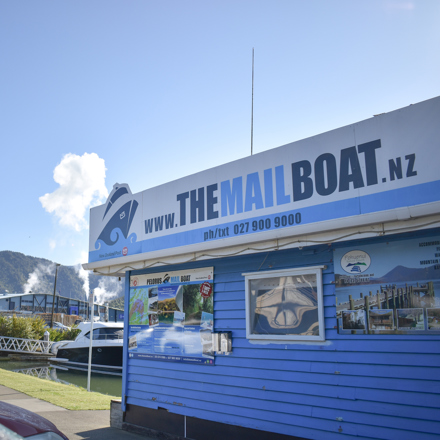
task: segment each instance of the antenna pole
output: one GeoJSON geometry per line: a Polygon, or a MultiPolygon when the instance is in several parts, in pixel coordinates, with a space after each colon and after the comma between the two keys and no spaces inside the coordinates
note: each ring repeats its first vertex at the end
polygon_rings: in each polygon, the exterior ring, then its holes
{"type": "Polygon", "coordinates": [[[252,50],[252,98],[251,117],[251,156],[253,153],[253,111],[254,91],[254,47],[252,50]]]}

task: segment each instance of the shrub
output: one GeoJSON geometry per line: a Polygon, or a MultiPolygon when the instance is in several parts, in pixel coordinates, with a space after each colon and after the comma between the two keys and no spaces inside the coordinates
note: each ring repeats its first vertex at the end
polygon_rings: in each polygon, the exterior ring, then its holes
{"type": "MultiPolygon", "coordinates": [[[[63,336],[64,332],[61,332],[55,329],[48,328],[44,330],[49,332],[49,340],[55,342],[61,341],[64,340],[63,336]]],[[[44,334],[42,338],[39,339],[43,339],[44,338],[44,334]]]]}
{"type": "Polygon", "coordinates": [[[63,332],[46,327],[46,323],[40,316],[20,317],[14,316],[12,317],[0,316],[0,336],[30,339],[43,339],[45,331],[49,331],[49,340],[55,342],[65,340],[73,340],[80,333],[80,329],[74,328],[63,332]]]}
{"type": "MultiPolygon", "coordinates": [[[[67,340],[74,340],[76,337],[80,332],[80,330],[76,328],[73,328],[69,330],[63,331],[56,330],[54,329],[48,328],[44,330],[49,332],[49,340],[55,342],[67,340]]],[[[42,339],[44,338],[39,338],[42,339]]]]}
{"type": "Polygon", "coordinates": [[[0,335],[3,336],[10,336],[11,332],[11,327],[12,321],[11,319],[6,317],[7,316],[0,316],[0,335]]]}
{"type": "Polygon", "coordinates": [[[71,329],[63,332],[63,340],[74,340],[79,334],[81,330],[77,328],[73,327],[71,329]]]}
{"type": "Polygon", "coordinates": [[[19,317],[15,315],[12,317],[11,332],[10,336],[16,338],[20,338],[33,339],[32,325],[29,318],[19,317]]]}
{"type": "Polygon", "coordinates": [[[31,339],[42,339],[44,336],[45,328],[46,324],[45,320],[38,316],[35,316],[31,321],[32,330],[33,334],[33,338],[31,339]]]}

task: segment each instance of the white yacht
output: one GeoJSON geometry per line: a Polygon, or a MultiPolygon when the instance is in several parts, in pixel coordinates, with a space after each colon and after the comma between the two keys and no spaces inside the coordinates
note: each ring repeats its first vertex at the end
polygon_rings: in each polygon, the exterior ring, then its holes
{"type": "MultiPolygon", "coordinates": [[[[92,350],[92,367],[93,371],[99,371],[112,372],[116,374],[122,374],[123,340],[123,323],[94,322],[93,327],[92,350]]],[[[90,343],[90,322],[82,322],[77,326],[81,331],[74,341],[62,341],[55,344],[51,347],[51,352],[57,356],[51,362],[60,363],[72,369],[79,369],[83,370],[88,368],[88,364],[90,343]]]]}

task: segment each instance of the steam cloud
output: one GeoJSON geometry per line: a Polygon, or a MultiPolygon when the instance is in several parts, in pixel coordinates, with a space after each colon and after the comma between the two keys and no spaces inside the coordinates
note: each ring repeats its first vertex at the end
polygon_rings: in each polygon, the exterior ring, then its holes
{"type": "Polygon", "coordinates": [[[95,301],[100,304],[104,304],[105,302],[116,298],[122,294],[123,288],[123,283],[118,281],[118,279],[114,277],[104,277],[106,278],[101,278],[98,284],[98,287],[94,289],[95,301]]]}
{"type": "Polygon", "coordinates": [[[33,272],[29,274],[27,282],[23,285],[23,292],[27,293],[31,291],[35,293],[39,290],[45,293],[45,288],[46,288],[45,284],[44,275],[55,275],[55,264],[51,264],[47,265],[39,264],[33,272]]]}
{"type": "Polygon", "coordinates": [[[82,264],[78,264],[74,266],[74,268],[77,273],[83,284],[83,289],[85,293],[87,300],[88,300],[90,288],[89,283],[89,272],[83,269],[82,264]]]}
{"type": "Polygon", "coordinates": [[[54,168],[54,180],[59,184],[59,188],[52,193],[48,193],[41,197],[39,199],[43,207],[47,212],[52,213],[59,219],[60,225],[66,226],[78,231],[88,228],[88,220],[85,218],[89,208],[102,203],[106,200],[108,194],[105,184],[105,162],[95,153],[90,154],[86,153],[82,156],[69,153],[64,156],[60,163],[54,168]]]}
{"type": "MultiPolygon", "coordinates": [[[[94,289],[95,303],[104,304],[104,302],[109,301],[118,297],[122,294],[124,285],[124,283],[118,281],[118,279],[113,277],[102,277],[98,283],[98,287],[94,289]]],[[[83,289],[86,295],[88,301],[90,290],[90,272],[83,269],[82,264],[78,264],[74,266],[75,270],[82,281],[83,285],[83,289]]],[[[84,261],[87,257],[87,253],[83,252],[81,257],[84,261]]]]}

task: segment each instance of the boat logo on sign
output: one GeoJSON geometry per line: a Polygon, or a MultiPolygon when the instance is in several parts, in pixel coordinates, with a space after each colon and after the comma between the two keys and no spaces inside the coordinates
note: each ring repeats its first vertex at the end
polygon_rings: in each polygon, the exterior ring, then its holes
{"type": "Polygon", "coordinates": [[[361,250],[354,250],[346,253],[341,259],[341,266],[344,271],[351,274],[356,273],[362,273],[366,271],[370,267],[371,263],[371,259],[368,253],[361,250]]]}
{"type": "Polygon", "coordinates": [[[120,184],[116,183],[106,201],[105,210],[102,220],[104,225],[95,245],[95,249],[103,249],[103,247],[111,247],[121,241],[128,244],[136,241],[136,234],[129,234],[131,226],[139,204],[134,199],[128,184],[120,184]]]}

